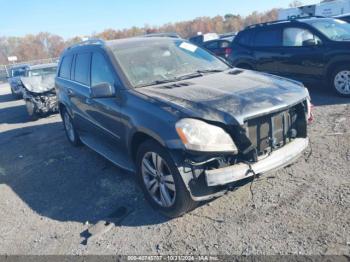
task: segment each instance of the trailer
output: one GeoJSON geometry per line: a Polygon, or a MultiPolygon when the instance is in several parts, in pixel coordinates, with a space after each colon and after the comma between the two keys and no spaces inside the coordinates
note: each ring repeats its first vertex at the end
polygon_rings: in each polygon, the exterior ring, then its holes
{"type": "Polygon", "coordinates": [[[325,2],[313,5],[302,6],[293,8],[281,9],[278,15],[279,20],[289,20],[304,17],[312,16],[333,17],[342,15],[350,13],[350,0],[332,0],[334,1],[325,2]]]}

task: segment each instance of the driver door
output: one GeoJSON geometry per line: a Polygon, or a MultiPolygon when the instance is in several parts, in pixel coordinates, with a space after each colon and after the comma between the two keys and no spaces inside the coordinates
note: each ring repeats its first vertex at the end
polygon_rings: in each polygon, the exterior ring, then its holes
{"type": "MultiPolygon", "coordinates": [[[[117,96],[102,98],[87,98],[85,102],[87,108],[86,112],[93,126],[94,139],[97,139],[100,144],[107,148],[117,151],[123,147],[121,141],[125,140],[123,130],[121,127],[121,104],[117,96]]],[[[119,86],[112,66],[107,57],[101,52],[92,52],[91,63],[91,87],[98,85],[102,83],[107,83],[117,90],[119,86]]]]}

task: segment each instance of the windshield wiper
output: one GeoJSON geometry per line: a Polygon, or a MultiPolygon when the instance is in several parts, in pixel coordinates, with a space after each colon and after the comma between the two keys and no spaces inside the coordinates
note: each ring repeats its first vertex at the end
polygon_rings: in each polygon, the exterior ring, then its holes
{"type": "Polygon", "coordinates": [[[177,82],[178,81],[188,79],[199,77],[203,76],[203,74],[197,71],[196,72],[188,74],[187,74],[180,76],[176,77],[177,82]]]}
{"type": "Polygon", "coordinates": [[[167,83],[179,81],[175,78],[174,79],[170,79],[158,80],[145,84],[136,85],[135,88],[147,87],[148,86],[158,85],[167,83]]]}
{"type": "Polygon", "coordinates": [[[226,70],[220,69],[207,69],[205,70],[198,70],[197,72],[202,74],[211,73],[217,73],[225,71],[226,70]]]}
{"type": "Polygon", "coordinates": [[[204,70],[197,70],[197,71],[193,73],[187,74],[170,79],[157,80],[150,83],[137,85],[135,88],[138,88],[150,86],[157,85],[184,80],[198,77],[202,77],[204,74],[211,73],[217,73],[225,71],[226,70],[216,69],[208,69],[204,70]]]}

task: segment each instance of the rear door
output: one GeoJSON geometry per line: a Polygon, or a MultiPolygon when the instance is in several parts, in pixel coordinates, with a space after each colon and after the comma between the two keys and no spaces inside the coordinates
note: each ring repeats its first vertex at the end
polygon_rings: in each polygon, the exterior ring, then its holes
{"type": "Polygon", "coordinates": [[[71,82],[67,90],[68,96],[70,100],[71,107],[73,111],[74,115],[74,119],[75,123],[81,134],[83,136],[91,130],[91,123],[89,120],[88,112],[89,108],[87,107],[86,102],[89,97],[90,93],[90,87],[89,89],[90,81],[90,74],[91,52],[79,52],[74,56],[73,63],[71,82]]]}
{"type": "Polygon", "coordinates": [[[253,47],[253,51],[256,63],[256,69],[259,71],[275,74],[278,72],[278,67],[280,59],[280,54],[278,51],[278,47],[280,47],[282,43],[282,35],[280,27],[273,27],[267,26],[269,27],[258,29],[260,30],[255,30],[255,34],[254,34],[252,43],[253,47]]]}

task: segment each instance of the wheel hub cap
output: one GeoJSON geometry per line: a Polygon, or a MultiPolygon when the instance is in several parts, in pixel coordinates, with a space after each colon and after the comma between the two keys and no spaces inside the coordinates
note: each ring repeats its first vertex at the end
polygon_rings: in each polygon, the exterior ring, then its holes
{"type": "Polygon", "coordinates": [[[334,85],[337,91],[341,94],[349,95],[350,93],[350,71],[346,70],[339,72],[335,77],[334,81],[334,85]]]}

